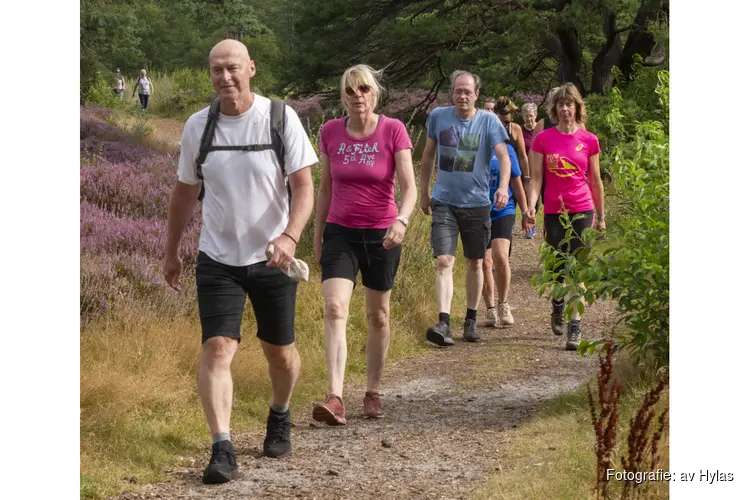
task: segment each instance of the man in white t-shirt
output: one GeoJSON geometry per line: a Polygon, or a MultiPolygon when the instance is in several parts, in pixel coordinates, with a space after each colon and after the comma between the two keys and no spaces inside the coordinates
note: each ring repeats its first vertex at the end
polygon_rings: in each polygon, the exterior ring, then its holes
{"type": "MultiPolygon", "coordinates": [[[[291,454],[289,403],[300,368],[300,359],[294,343],[294,319],[297,282],[282,272],[292,261],[298,241],[312,211],[314,195],[310,168],[318,159],[296,113],[288,105],[285,109],[286,127],[283,135],[285,169],[292,194],[291,206],[281,167],[273,149],[258,151],[223,150],[210,152],[201,168],[205,189],[202,210],[203,219],[196,270],[197,291],[202,330],[202,351],[198,379],[200,396],[213,438],[212,456],[203,476],[204,483],[227,482],[237,476],[236,459],[229,434],[232,399],[232,382],[230,366],[240,340],[240,328],[246,296],[249,296],[258,325],[258,337],[268,362],[273,398],[268,418],[264,452],[266,456],[279,457],[291,454]],[[270,243],[275,251],[270,260],[265,256],[270,243]]],[[[220,109],[212,146],[245,146],[271,143],[269,120],[271,101],[250,91],[250,81],[257,71],[245,45],[235,40],[224,40],[214,47],[209,56],[211,81],[220,100],[220,109]]],[[[194,211],[201,186],[196,167],[201,138],[208,115],[206,107],[189,118],[183,131],[177,181],[170,200],[164,276],[168,284],[178,291],[182,264],[178,254],[180,240],[194,211]]]]}

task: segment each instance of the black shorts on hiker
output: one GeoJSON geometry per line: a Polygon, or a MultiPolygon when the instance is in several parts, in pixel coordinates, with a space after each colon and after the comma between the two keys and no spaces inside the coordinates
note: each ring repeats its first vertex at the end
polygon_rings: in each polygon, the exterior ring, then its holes
{"type": "Polygon", "coordinates": [[[545,232],[545,242],[554,248],[574,255],[578,249],[582,248],[584,244],[580,237],[583,233],[584,229],[593,227],[594,213],[593,209],[585,212],[568,214],[571,220],[574,233],[569,245],[565,245],[565,248],[561,248],[561,242],[564,238],[565,234],[565,229],[560,220],[560,214],[545,214],[544,218],[545,232]],[[579,214],[585,216],[574,220],[579,214]]]}
{"type": "Polygon", "coordinates": [[[139,92],[139,97],[142,109],[146,109],[148,105],[149,95],[145,94],[140,94],[139,92]]]}
{"type": "Polygon", "coordinates": [[[487,246],[487,249],[491,249],[493,240],[498,239],[505,239],[510,241],[509,250],[509,257],[512,251],[512,232],[516,218],[514,214],[509,214],[492,221],[491,222],[491,235],[490,240],[487,246]]]}
{"type": "Polygon", "coordinates": [[[491,203],[483,207],[467,208],[461,208],[443,204],[433,199],[431,204],[432,210],[431,243],[433,250],[433,258],[442,255],[455,255],[459,234],[460,234],[465,257],[474,260],[483,259],[490,239],[491,229],[490,217],[491,203]]]}
{"type": "Polygon", "coordinates": [[[357,272],[361,272],[363,285],[368,289],[384,292],[393,288],[400,261],[402,246],[398,245],[390,250],[383,247],[383,242],[387,229],[350,228],[331,223],[325,223],[320,263],[322,268],[322,281],[334,278],[348,279],[356,283],[357,272]]]}
{"type": "Polygon", "coordinates": [[[276,346],[288,345],[294,342],[294,325],[297,282],[281,272],[279,268],[268,268],[265,261],[247,266],[230,266],[217,262],[204,253],[200,251],[197,258],[196,277],[199,312],[202,329],[202,343],[213,337],[221,336],[235,338],[240,342],[240,329],[247,295],[250,300],[256,319],[258,331],[257,337],[263,341],[276,346]]]}

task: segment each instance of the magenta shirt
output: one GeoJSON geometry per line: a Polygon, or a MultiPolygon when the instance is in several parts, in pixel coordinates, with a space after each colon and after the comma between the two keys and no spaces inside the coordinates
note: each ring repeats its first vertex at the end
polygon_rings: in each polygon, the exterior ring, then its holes
{"type": "Polygon", "coordinates": [[[583,212],[594,209],[593,200],[587,177],[590,156],[600,153],[599,139],[592,133],[579,128],[574,134],[564,134],[554,127],[539,133],[535,139],[531,149],[543,155],[544,174],[546,183],[544,194],[544,208],[545,214],[557,214],[563,212],[563,204],[568,213],[583,212]]]}
{"type": "Polygon", "coordinates": [[[325,123],[321,130],[320,149],[329,159],[332,187],[331,203],[326,221],[332,223],[351,228],[363,228],[382,229],[390,226],[398,215],[394,196],[396,167],[395,154],[399,151],[413,148],[404,124],[399,120],[380,115],[380,120],[374,132],[369,137],[355,138],[349,135],[345,127],[345,118],[334,119],[325,123]]]}

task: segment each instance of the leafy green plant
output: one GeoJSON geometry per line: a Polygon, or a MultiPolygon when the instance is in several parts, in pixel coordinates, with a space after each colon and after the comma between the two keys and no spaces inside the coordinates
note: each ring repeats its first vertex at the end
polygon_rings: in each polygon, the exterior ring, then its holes
{"type": "Polygon", "coordinates": [[[103,76],[101,72],[96,72],[96,73],[84,95],[84,102],[108,108],[116,108],[120,106],[121,102],[119,98],[113,91],[114,85],[103,76]]]}
{"type": "MultiPolygon", "coordinates": [[[[602,119],[608,125],[611,136],[622,138],[601,157],[612,169],[614,181],[608,201],[608,226],[606,237],[593,230],[586,230],[581,237],[588,245],[574,257],[557,251],[545,244],[539,251],[546,268],[532,279],[542,296],[546,291],[553,297],[567,296],[569,300],[565,313],[570,315],[574,306],[581,312],[596,301],[611,299],[616,302],[621,327],[615,332],[616,348],[628,350],[637,361],[651,361],[662,367],[669,363],[669,141],[667,130],[661,121],[638,121],[627,119],[621,109],[623,95],[615,88],[610,94],[610,113],[602,119]],[[562,276],[562,284],[555,281],[562,276]]],[[[655,90],[661,104],[668,104],[668,72],[661,72],[655,90]]],[[[604,341],[582,341],[579,352],[595,351],[604,341]]],[[[563,224],[567,231],[563,243],[575,237],[569,217],[563,215],[563,224]]]]}

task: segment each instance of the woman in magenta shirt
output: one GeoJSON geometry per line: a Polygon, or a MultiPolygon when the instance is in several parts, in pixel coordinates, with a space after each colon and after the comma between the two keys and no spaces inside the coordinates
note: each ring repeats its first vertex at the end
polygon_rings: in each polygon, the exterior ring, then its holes
{"type": "MultiPolygon", "coordinates": [[[[536,214],[535,206],[543,180],[545,181],[544,204],[545,241],[557,249],[573,255],[584,245],[580,238],[584,229],[593,227],[595,212],[597,220],[597,230],[605,229],[604,192],[600,176],[599,154],[600,150],[598,138],[594,134],[583,129],[586,118],[585,103],[573,83],[566,83],[555,92],[550,107],[550,117],[557,126],[539,132],[532,144],[530,157],[532,177],[529,189],[529,210],[526,215],[532,223],[536,214]],[[568,212],[576,235],[568,245],[561,245],[565,232],[560,220],[560,214],[568,212]]],[[[580,316],[574,303],[571,321],[567,328],[566,350],[576,350],[581,336],[580,316]]],[[[561,336],[565,330],[563,315],[565,306],[564,299],[557,301],[553,299],[551,325],[553,332],[561,336]]]]}
{"type": "Polygon", "coordinates": [[[324,343],[328,378],[328,392],[325,401],[314,406],[313,419],[333,425],[345,425],[346,417],[343,401],[343,383],[347,353],[346,328],[349,305],[357,274],[361,273],[365,294],[368,329],[367,354],[368,384],[364,399],[364,415],[369,418],[379,418],[383,416],[379,387],[390,340],[389,311],[390,291],[393,287],[401,253],[401,245],[417,195],[411,155],[413,147],[405,127],[401,121],[375,113],[381,88],[378,80],[381,73],[364,64],[347,68],[341,79],[341,99],[348,116],[326,122],[322,128],[320,142],[321,180],[316,207],[315,232],[315,254],[322,267],[322,291],[325,303],[324,343]],[[394,192],[397,175],[401,193],[401,207],[396,206],[394,192]]]}

